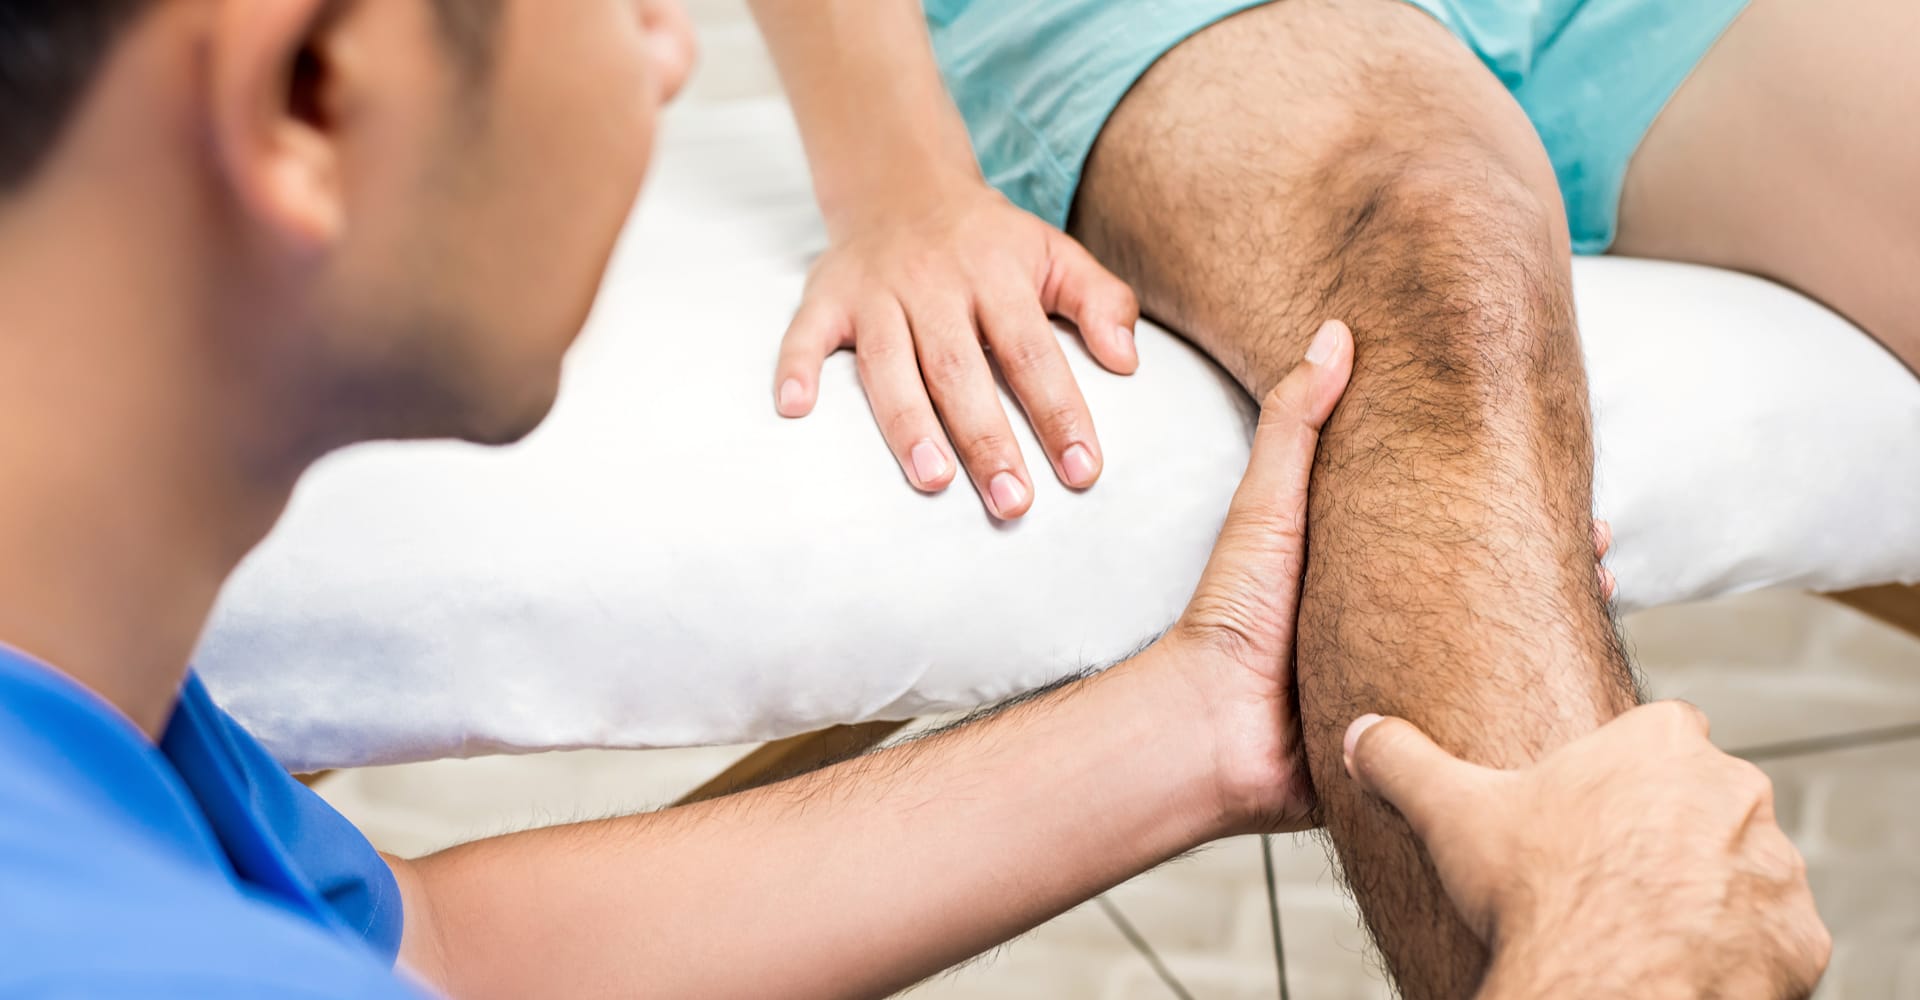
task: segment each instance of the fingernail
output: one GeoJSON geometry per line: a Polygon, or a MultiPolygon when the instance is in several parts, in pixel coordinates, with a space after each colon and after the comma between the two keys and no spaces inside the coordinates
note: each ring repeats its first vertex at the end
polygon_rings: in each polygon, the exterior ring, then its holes
{"type": "Polygon", "coordinates": [[[1137,351],[1135,328],[1127,326],[1119,326],[1116,331],[1116,339],[1123,348],[1130,352],[1137,351]]]}
{"type": "Polygon", "coordinates": [[[934,485],[946,474],[948,467],[944,453],[929,439],[916,444],[911,450],[910,458],[914,476],[921,485],[934,485]]]}
{"type": "Polygon", "coordinates": [[[797,379],[787,379],[781,385],[778,398],[779,408],[783,414],[792,415],[798,414],[805,404],[805,389],[797,379]]]}
{"type": "Polygon", "coordinates": [[[1081,444],[1074,444],[1065,451],[1062,461],[1063,470],[1070,485],[1077,487],[1089,486],[1094,480],[1096,475],[1095,462],[1090,450],[1081,444]]]}
{"type": "Polygon", "coordinates": [[[1336,348],[1338,337],[1338,322],[1329,320],[1318,331],[1312,341],[1305,356],[1306,361],[1317,366],[1325,363],[1331,358],[1336,348]]]}
{"type": "Polygon", "coordinates": [[[1343,753],[1347,760],[1349,768],[1351,768],[1351,760],[1359,739],[1365,731],[1382,721],[1383,717],[1377,714],[1366,714],[1355,720],[1350,726],[1345,736],[1343,747],[1343,753]]]}
{"type": "Polygon", "coordinates": [[[1026,489],[1019,479],[1011,473],[1003,472],[991,478],[989,490],[990,499],[995,509],[995,513],[1003,518],[1010,517],[1010,512],[1017,511],[1026,498],[1026,489]]]}

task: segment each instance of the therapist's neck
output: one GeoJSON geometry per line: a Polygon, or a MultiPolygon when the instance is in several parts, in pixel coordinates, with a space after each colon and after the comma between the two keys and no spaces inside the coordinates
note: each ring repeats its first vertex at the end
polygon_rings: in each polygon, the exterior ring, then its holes
{"type": "Polygon", "coordinates": [[[240,264],[222,245],[215,209],[193,173],[191,157],[91,163],[79,154],[45,172],[24,192],[0,195],[0,505],[0,642],[34,656],[104,697],[155,738],[171,717],[188,664],[222,584],[239,560],[270,528],[290,494],[300,463],[275,457],[287,451],[261,436],[275,424],[260,373],[250,370],[245,339],[270,337],[261,317],[215,292],[240,264]]]}

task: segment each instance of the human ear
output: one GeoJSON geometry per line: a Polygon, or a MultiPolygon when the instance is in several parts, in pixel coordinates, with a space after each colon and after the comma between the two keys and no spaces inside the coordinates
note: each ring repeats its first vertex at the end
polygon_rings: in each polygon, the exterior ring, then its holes
{"type": "Polygon", "coordinates": [[[344,227],[345,213],[336,63],[330,43],[342,4],[328,0],[224,0],[208,39],[207,122],[216,161],[242,211],[272,238],[297,251],[316,251],[337,241],[344,227]]]}

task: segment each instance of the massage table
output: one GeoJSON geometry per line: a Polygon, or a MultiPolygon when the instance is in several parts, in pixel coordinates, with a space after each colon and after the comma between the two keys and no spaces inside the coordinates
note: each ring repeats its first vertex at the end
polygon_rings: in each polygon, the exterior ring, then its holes
{"type": "MultiPolygon", "coordinates": [[[[665,118],[656,168],[612,266],[602,301],[569,362],[561,401],[548,424],[522,444],[497,450],[452,443],[374,444],[327,458],[297,490],[283,523],[231,581],[196,662],[214,694],[294,771],[578,747],[646,748],[771,742],[705,793],[870,745],[907,719],[979,707],[1132,651],[1176,618],[1196,582],[1248,455],[1253,404],[1206,357],[1150,322],[1139,330],[1140,372],[1129,379],[1104,372],[1062,331],[1108,456],[1103,480],[1084,494],[1060,488],[1030,433],[1016,419],[1038,487],[1032,514],[1017,524],[995,524],[964,480],[939,497],[911,490],[874,427],[849,354],[830,359],[814,416],[783,421],[772,406],[772,363],[812,258],[825,245],[797,135],[783,103],[765,96],[679,107],[665,118]]],[[[1777,586],[1835,593],[1920,635],[1920,421],[1920,380],[1862,333],[1822,306],[1757,278],[1681,265],[1620,259],[1579,259],[1574,276],[1597,425],[1597,513],[1612,523],[1620,605],[1626,610],[1777,586]]]]}

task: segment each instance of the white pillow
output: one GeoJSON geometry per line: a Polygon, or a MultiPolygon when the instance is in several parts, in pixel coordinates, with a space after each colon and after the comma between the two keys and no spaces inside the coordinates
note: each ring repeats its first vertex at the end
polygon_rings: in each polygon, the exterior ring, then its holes
{"type": "MultiPolygon", "coordinates": [[[[1032,515],[1014,526],[995,525],[964,482],[938,498],[918,495],[903,480],[872,422],[848,355],[829,363],[817,413],[802,422],[779,420],[770,399],[773,356],[821,237],[797,140],[783,106],[767,101],[682,111],[669,118],[659,164],[550,423],[524,445],[497,451],[447,443],[367,446],[329,459],[301,486],[282,526],[230,586],[198,663],[217,697],[295,769],[582,746],[653,747],[766,740],[833,724],[978,706],[1127,652],[1165,626],[1186,602],[1245,462],[1252,407],[1227,378],[1183,342],[1150,327],[1141,330],[1139,376],[1105,374],[1068,340],[1109,459],[1103,481],[1082,495],[1059,488],[1031,436],[1023,438],[1039,487],[1032,515]]],[[[1642,606],[1776,584],[1830,588],[1920,577],[1920,382],[1860,333],[1807,299],[1754,279],[1683,266],[1583,259],[1575,272],[1600,430],[1600,512],[1614,523],[1622,603],[1642,606]]]]}

